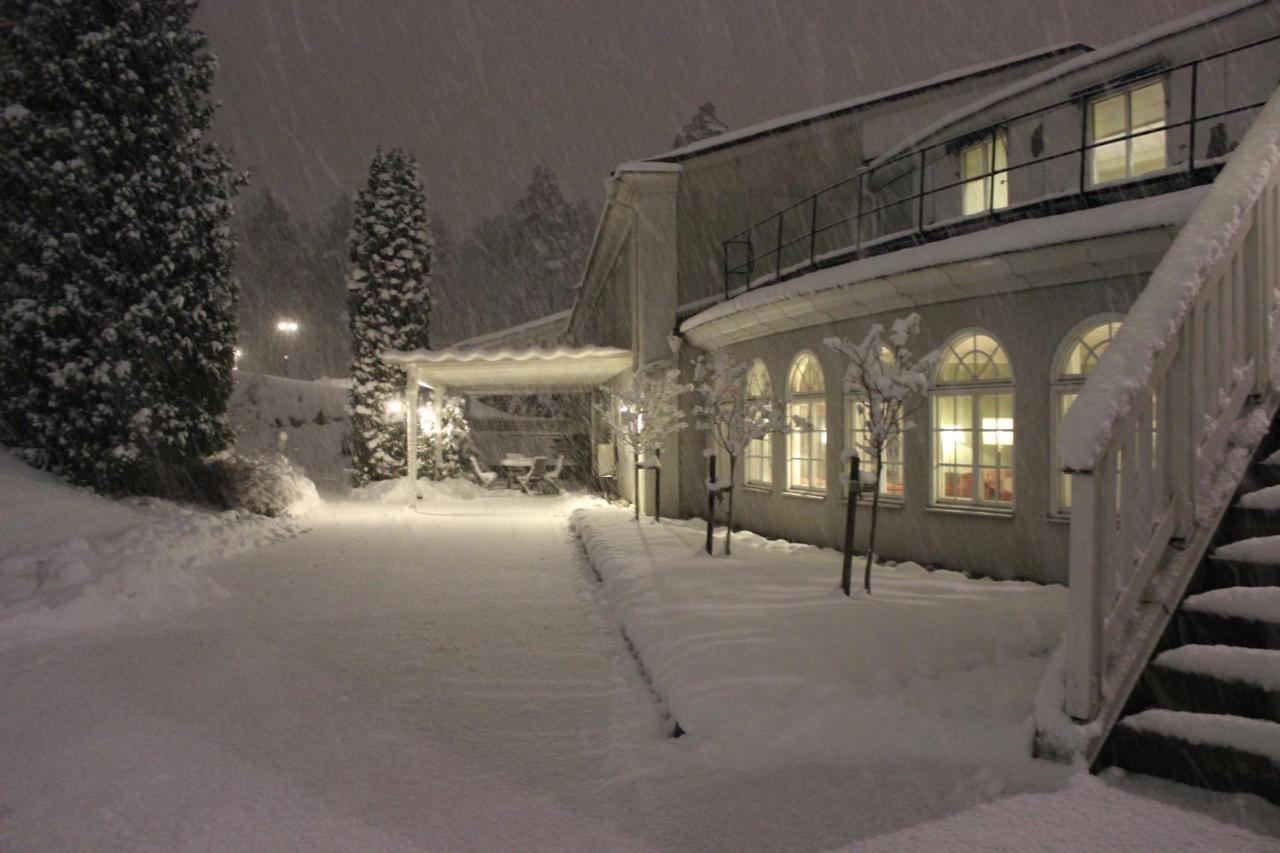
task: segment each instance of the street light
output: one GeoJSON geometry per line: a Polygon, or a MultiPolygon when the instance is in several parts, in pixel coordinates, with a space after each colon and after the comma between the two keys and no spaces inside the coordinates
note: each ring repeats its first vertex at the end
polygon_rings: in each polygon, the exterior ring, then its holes
{"type": "Polygon", "coordinates": [[[287,318],[281,318],[277,320],[275,327],[278,333],[284,336],[283,371],[284,375],[288,377],[288,372],[290,354],[289,351],[292,346],[292,342],[300,328],[299,323],[295,320],[287,318]]]}

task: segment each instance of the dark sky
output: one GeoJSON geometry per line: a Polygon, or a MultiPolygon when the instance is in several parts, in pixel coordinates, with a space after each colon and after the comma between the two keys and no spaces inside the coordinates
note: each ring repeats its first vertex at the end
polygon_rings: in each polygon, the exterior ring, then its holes
{"type": "Polygon", "coordinates": [[[555,169],[570,195],[599,203],[603,179],[616,163],[662,152],[702,100],[714,100],[721,118],[733,128],[1055,43],[1079,40],[1097,47],[1208,6],[1201,0],[624,0],[204,0],[196,24],[207,31],[222,64],[215,90],[224,104],[217,120],[217,138],[231,147],[237,165],[251,170],[253,187],[270,186],[300,214],[314,216],[342,189],[356,189],[375,145],[406,147],[420,158],[430,204],[459,230],[519,195],[536,163],[555,169]]]}

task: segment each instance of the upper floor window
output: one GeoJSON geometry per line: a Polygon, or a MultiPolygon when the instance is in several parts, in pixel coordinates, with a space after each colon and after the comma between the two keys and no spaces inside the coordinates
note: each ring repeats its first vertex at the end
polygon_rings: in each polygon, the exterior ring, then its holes
{"type": "Polygon", "coordinates": [[[963,183],[963,215],[973,215],[991,210],[1002,209],[1008,206],[1008,179],[1007,134],[1003,129],[984,140],[961,150],[961,167],[963,183]]]}
{"type": "MultiPolygon", "coordinates": [[[[1090,318],[1076,327],[1063,342],[1055,359],[1052,387],[1054,435],[1053,439],[1055,456],[1057,445],[1057,429],[1065,415],[1077,398],[1088,376],[1106,351],[1122,324],[1122,317],[1117,314],[1090,318]]],[[[1059,462],[1053,466],[1053,514],[1068,515],[1072,505],[1070,477],[1062,473],[1062,466],[1059,462]]]]}
{"type": "Polygon", "coordinates": [[[1094,146],[1089,149],[1091,183],[1095,185],[1136,177],[1164,169],[1167,163],[1165,123],[1166,119],[1165,87],[1163,80],[1143,84],[1118,93],[1111,93],[1094,98],[1089,104],[1090,143],[1094,146]]]}
{"type": "Polygon", "coordinates": [[[968,331],[956,336],[944,349],[932,395],[932,413],[934,448],[933,500],[938,503],[1008,508],[1012,506],[1014,495],[1014,424],[1012,372],[1006,353],[995,339],[981,331],[968,331]]]}
{"type": "MultiPolygon", "coordinates": [[[[749,442],[745,451],[745,481],[749,484],[767,485],[772,483],[772,434],[749,442]]],[[[747,400],[764,402],[770,399],[772,395],[769,373],[763,361],[756,359],[746,377],[747,400]]]]}
{"type": "Polygon", "coordinates": [[[788,378],[787,421],[795,425],[797,417],[807,425],[795,427],[787,436],[788,456],[787,488],[799,491],[826,492],[826,466],[827,420],[824,375],[815,355],[805,352],[798,355],[792,365],[788,378]]]}

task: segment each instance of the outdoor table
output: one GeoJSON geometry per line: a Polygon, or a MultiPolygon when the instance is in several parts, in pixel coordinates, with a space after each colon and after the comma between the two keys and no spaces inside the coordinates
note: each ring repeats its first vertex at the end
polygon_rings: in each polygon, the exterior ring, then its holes
{"type": "Polygon", "coordinates": [[[534,464],[534,457],[509,455],[502,459],[498,466],[503,469],[509,490],[516,488],[516,477],[532,468],[534,464]]]}

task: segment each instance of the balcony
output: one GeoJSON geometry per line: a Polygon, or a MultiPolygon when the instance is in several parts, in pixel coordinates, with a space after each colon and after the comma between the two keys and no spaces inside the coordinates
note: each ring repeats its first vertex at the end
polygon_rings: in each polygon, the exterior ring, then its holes
{"type": "Polygon", "coordinates": [[[819,269],[1028,218],[1039,217],[1173,191],[1213,180],[1280,79],[1280,36],[1273,36],[1178,65],[1148,67],[1054,103],[999,120],[983,128],[896,154],[794,203],[723,241],[724,299],[819,269]]]}

